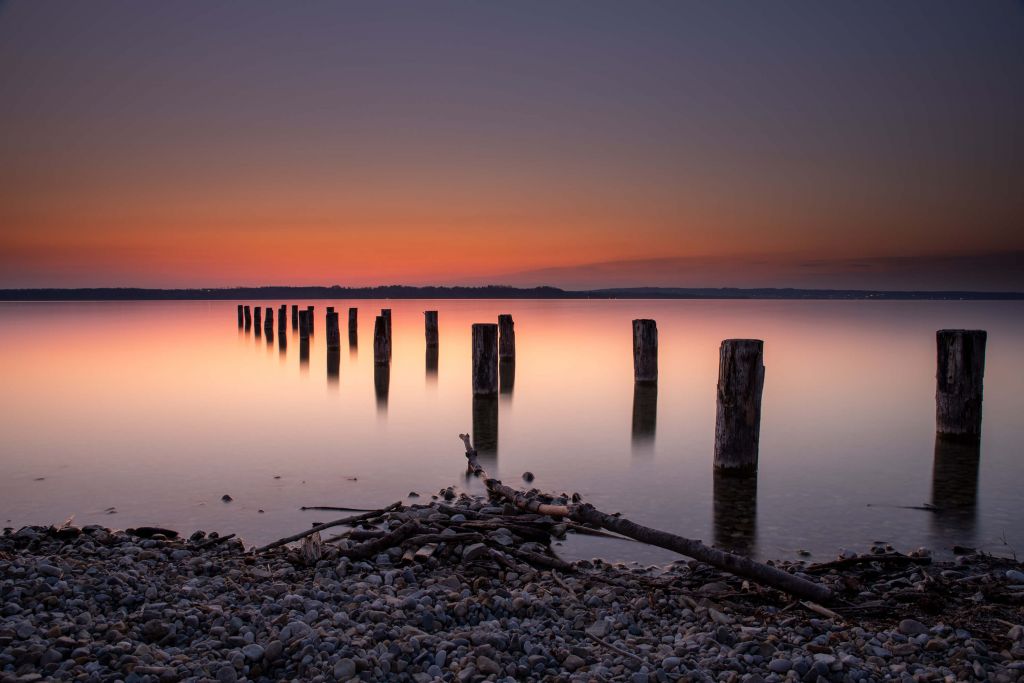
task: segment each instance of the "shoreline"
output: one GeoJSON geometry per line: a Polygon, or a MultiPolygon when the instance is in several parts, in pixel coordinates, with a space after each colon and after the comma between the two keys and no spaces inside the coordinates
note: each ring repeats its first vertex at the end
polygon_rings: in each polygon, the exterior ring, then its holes
{"type": "Polygon", "coordinates": [[[483,680],[618,681],[724,681],[1023,680],[1024,672],[1024,567],[1017,561],[975,553],[938,563],[923,554],[899,555],[881,546],[830,565],[780,560],[775,566],[829,586],[842,600],[828,608],[792,600],[789,596],[684,558],[665,568],[633,568],[596,560],[565,563],[550,551],[551,537],[545,520],[467,496],[371,513],[356,523],[261,552],[246,551],[240,539],[197,532],[186,539],[171,531],[148,528],[117,532],[103,527],[28,527],[0,536],[0,681],[34,680],[215,681],[300,679],[311,680],[479,681],[483,680]]]}

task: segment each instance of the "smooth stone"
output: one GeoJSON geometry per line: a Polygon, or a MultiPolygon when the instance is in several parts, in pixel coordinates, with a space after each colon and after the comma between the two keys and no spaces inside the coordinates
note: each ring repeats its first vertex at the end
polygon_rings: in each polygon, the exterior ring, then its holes
{"type": "Polygon", "coordinates": [[[928,627],[916,620],[912,619],[904,619],[899,624],[898,628],[899,632],[905,635],[912,636],[922,634],[927,634],[929,631],[928,627]]]}
{"type": "Polygon", "coordinates": [[[242,647],[242,651],[247,660],[255,662],[260,660],[264,657],[265,651],[261,645],[254,643],[242,647]]]}
{"type": "Polygon", "coordinates": [[[789,659],[773,659],[768,665],[769,670],[775,673],[784,674],[794,667],[792,663],[789,659]]]}
{"type": "Polygon", "coordinates": [[[341,658],[335,665],[333,671],[334,677],[339,680],[347,680],[355,676],[357,668],[354,660],[347,658],[341,658]]]}

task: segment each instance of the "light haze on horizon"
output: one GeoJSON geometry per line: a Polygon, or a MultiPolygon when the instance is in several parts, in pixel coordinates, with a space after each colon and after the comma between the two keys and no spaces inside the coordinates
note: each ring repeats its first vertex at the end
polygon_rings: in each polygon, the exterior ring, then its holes
{"type": "Polygon", "coordinates": [[[610,3],[156,3],[31,1],[0,4],[0,287],[451,284],[488,283],[567,286],[782,286],[1024,290],[1024,2],[985,2],[610,3]]]}

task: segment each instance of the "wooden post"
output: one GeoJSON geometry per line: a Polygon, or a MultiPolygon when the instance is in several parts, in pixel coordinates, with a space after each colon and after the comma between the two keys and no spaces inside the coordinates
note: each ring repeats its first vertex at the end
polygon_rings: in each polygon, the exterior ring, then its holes
{"type": "MultiPolygon", "coordinates": [[[[300,337],[300,366],[308,366],[309,361],[310,341],[308,336],[304,337],[300,337]]],[[[300,331],[302,326],[300,318],[300,331]]]]}
{"type": "Polygon", "coordinates": [[[763,340],[733,339],[723,341],[720,348],[720,365],[717,392],[717,409],[715,435],[714,468],[735,471],[757,471],[761,404],[765,368],[763,364],[763,340]]]}
{"type": "Polygon", "coordinates": [[[438,311],[434,310],[424,311],[426,347],[436,347],[439,345],[438,322],[438,311]]]}
{"type": "Polygon", "coordinates": [[[335,307],[331,306],[328,306],[326,310],[327,310],[328,313],[334,313],[335,311],[335,307]]]}
{"type": "Polygon", "coordinates": [[[387,322],[383,315],[375,317],[373,344],[374,350],[374,361],[377,365],[389,363],[391,355],[390,346],[390,336],[388,335],[387,322]]]}
{"type": "Polygon", "coordinates": [[[391,308],[381,308],[381,316],[385,319],[387,342],[387,349],[388,359],[390,362],[392,351],[392,329],[391,308]]]}
{"type": "Polygon", "coordinates": [[[945,436],[968,439],[980,439],[982,416],[983,384],[987,333],[982,330],[940,330],[936,332],[938,362],[936,397],[936,431],[945,436]]]}
{"type": "Polygon", "coordinates": [[[299,313],[299,331],[300,339],[304,340],[308,340],[310,333],[310,328],[309,321],[312,316],[308,310],[301,310],[299,313]]]}
{"type": "Polygon", "coordinates": [[[260,337],[262,332],[261,315],[261,310],[262,310],[260,306],[256,306],[253,313],[254,315],[254,333],[256,337],[260,337]]]}
{"type": "Polygon", "coordinates": [[[326,343],[328,348],[336,349],[340,349],[340,342],[339,319],[338,314],[332,310],[328,310],[326,318],[326,343]]]}
{"type": "Polygon", "coordinates": [[[329,347],[326,349],[327,355],[327,372],[328,382],[332,384],[338,384],[340,373],[340,347],[329,347]]]}
{"type": "MultiPolygon", "coordinates": [[[[378,411],[382,412],[386,411],[387,407],[389,393],[390,373],[390,366],[387,362],[374,364],[374,384],[376,403],[378,411]]],[[[379,315],[376,319],[380,319],[379,315]]]]}
{"type": "Polygon", "coordinates": [[[515,338],[513,317],[509,314],[500,314],[498,317],[499,341],[498,354],[500,360],[515,360],[515,338]]]}
{"type": "Polygon", "coordinates": [[[652,319],[636,319],[632,321],[633,333],[634,381],[640,383],[656,383],[658,378],[658,339],[656,321],[652,319]]]}
{"type": "Polygon", "coordinates": [[[287,318],[287,309],[286,305],[281,305],[279,309],[278,322],[278,333],[279,337],[284,337],[286,332],[287,318]]]}
{"type": "Polygon", "coordinates": [[[307,322],[309,335],[313,336],[315,332],[315,317],[314,306],[311,305],[307,307],[308,316],[306,317],[308,318],[307,322]]]}
{"type": "Polygon", "coordinates": [[[498,392],[498,355],[497,351],[498,333],[498,326],[493,323],[478,323],[472,325],[472,387],[474,395],[490,395],[498,392]]]}
{"type": "Polygon", "coordinates": [[[244,310],[245,330],[248,331],[251,327],[252,322],[251,309],[250,305],[245,305],[244,310]]]}
{"type": "Polygon", "coordinates": [[[358,308],[354,307],[350,307],[348,313],[348,330],[350,337],[357,334],[358,316],[358,308]]]}
{"type": "Polygon", "coordinates": [[[298,328],[298,306],[294,304],[291,307],[291,326],[294,331],[298,328]]]}
{"type": "Polygon", "coordinates": [[[238,303],[237,307],[237,311],[238,327],[243,327],[244,323],[243,305],[238,303]]]}
{"type": "Polygon", "coordinates": [[[266,314],[264,330],[265,335],[270,342],[273,338],[274,318],[274,313],[273,308],[268,306],[266,309],[266,314]]]}
{"type": "Polygon", "coordinates": [[[427,378],[432,382],[437,382],[439,351],[438,346],[427,346],[425,354],[425,365],[427,378]]]}

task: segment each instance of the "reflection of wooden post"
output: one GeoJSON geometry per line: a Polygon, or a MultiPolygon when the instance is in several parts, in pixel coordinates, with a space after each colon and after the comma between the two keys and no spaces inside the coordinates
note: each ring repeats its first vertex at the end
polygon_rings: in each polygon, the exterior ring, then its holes
{"type": "Polygon", "coordinates": [[[256,306],[253,313],[254,315],[254,333],[256,337],[260,337],[262,329],[261,318],[261,313],[262,309],[260,306],[256,306]]]}
{"type": "Polygon", "coordinates": [[[514,390],[516,361],[513,359],[503,359],[499,361],[499,373],[500,393],[505,396],[511,396],[514,390]]]}
{"type": "Polygon", "coordinates": [[[350,338],[357,334],[358,314],[358,309],[355,307],[350,307],[348,313],[348,330],[350,338]]]}
{"type": "Polygon", "coordinates": [[[982,330],[939,330],[936,335],[938,360],[936,398],[936,428],[938,433],[948,436],[975,439],[980,438],[981,430],[984,368],[987,333],[982,330]]]}
{"type": "Polygon", "coordinates": [[[498,331],[498,325],[491,323],[478,323],[472,325],[472,386],[474,395],[488,395],[498,393],[498,355],[497,351],[498,331]]]}
{"type": "Polygon", "coordinates": [[[328,310],[326,318],[326,343],[328,348],[340,349],[340,340],[339,319],[338,314],[332,310],[328,310]]]}
{"type": "Polygon", "coordinates": [[[425,337],[427,347],[437,347],[439,344],[438,321],[438,311],[434,310],[424,311],[425,329],[425,337]]]}
{"type": "MultiPolygon", "coordinates": [[[[310,344],[308,336],[304,337],[300,337],[300,366],[306,366],[309,362],[309,356],[310,344]]],[[[300,316],[300,334],[302,325],[300,316]]]]}
{"type": "Polygon", "coordinates": [[[632,418],[632,440],[634,444],[638,445],[650,442],[655,437],[657,413],[658,388],[656,383],[642,382],[635,382],[634,387],[632,418]]]}
{"type": "Polygon", "coordinates": [[[311,305],[306,308],[308,313],[307,320],[308,332],[310,336],[313,336],[315,332],[315,317],[314,306],[311,305]]]}
{"type": "MultiPolygon", "coordinates": [[[[953,530],[969,534],[973,532],[976,514],[980,456],[980,440],[936,434],[934,456],[931,503],[935,510],[932,515],[933,523],[945,531],[953,530]]],[[[968,538],[957,539],[967,543],[968,538]]]]}
{"type": "MultiPolygon", "coordinates": [[[[378,410],[384,412],[387,408],[388,399],[389,393],[390,371],[390,366],[387,362],[374,364],[374,383],[376,402],[378,410]]],[[[376,319],[380,319],[379,315],[376,319]]]]}
{"type": "Polygon", "coordinates": [[[721,470],[714,472],[713,494],[714,546],[745,556],[754,555],[756,547],[756,522],[757,478],[756,474],[735,474],[721,470]]]}
{"type": "Polygon", "coordinates": [[[337,384],[340,374],[340,347],[327,347],[327,375],[329,383],[337,384]]]}
{"type": "Polygon", "coordinates": [[[762,391],[764,379],[763,344],[762,340],[733,339],[723,341],[720,348],[720,365],[717,392],[717,405],[714,464],[716,469],[753,470],[757,469],[762,391]]]}
{"type": "Polygon", "coordinates": [[[498,442],[498,417],[499,413],[497,397],[492,395],[474,395],[472,401],[473,443],[480,455],[488,455],[493,456],[497,454],[498,442]]]}
{"type": "Polygon", "coordinates": [[[651,319],[636,319],[632,321],[633,331],[634,378],[636,382],[655,383],[658,378],[658,341],[656,321],[651,319]]]}
{"type": "Polygon", "coordinates": [[[264,328],[264,332],[268,340],[272,340],[274,324],[274,315],[273,308],[268,306],[266,309],[266,315],[264,328]]]}
{"type": "Polygon", "coordinates": [[[247,332],[251,327],[252,322],[251,309],[249,305],[244,305],[244,312],[245,328],[247,332]]]}
{"type": "Polygon", "coordinates": [[[426,374],[429,380],[436,382],[438,371],[438,367],[439,351],[438,346],[426,346],[425,362],[426,370],[426,374]]]}
{"type": "Polygon", "coordinates": [[[515,360],[515,338],[513,317],[509,314],[500,314],[498,317],[499,339],[499,347],[498,354],[500,360],[515,360]]]}
{"type": "Polygon", "coordinates": [[[390,363],[390,338],[388,334],[386,318],[382,315],[375,318],[373,343],[374,349],[374,361],[377,365],[390,363]]]}
{"type": "Polygon", "coordinates": [[[237,307],[237,311],[238,327],[243,327],[244,323],[243,305],[238,303],[237,307]]]}
{"type": "Polygon", "coordinates": [[[281,305],[279,309],[278,328],[278,335],[281,337],[285,336],[286,332],[287,318],[287,309],[285,305],[281,305]]]}
{"type": "Polygon", "coordinates": [[[298,305],[293,304],[291,307],[291,326],[294,331],[298,328],[298,305]]]}
{"type": "Polygon", "coordinates": [[[308,340],[310,333],[310,327],[309,322],[311,315],[308,310],[301,310],[299,313],[299,331],[300,339],[304,340],[308,340]]]}

